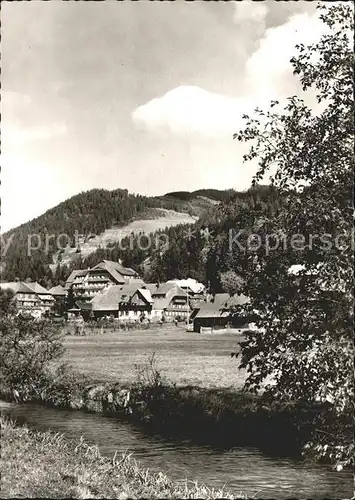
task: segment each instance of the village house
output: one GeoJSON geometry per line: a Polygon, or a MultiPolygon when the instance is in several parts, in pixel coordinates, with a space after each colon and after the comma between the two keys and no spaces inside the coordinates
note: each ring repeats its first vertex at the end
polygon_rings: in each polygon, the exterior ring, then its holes
{"type": "Polygon", "coordinates": [[[210,332],[222,330],[229,326],[230,327],[238,329],[253,328],[249,324],[247,319],[240,317],[237,315],[233,314],[233,307],[246,304],[249,300],[246,296],[237,294],[231,295],[227,293],[220,293],[213,296],[212,301],[199,303],[192,312],[190,318],[193,322],[193,331],[200,333],[205,329],[210,332]]]}
{"type": "Polygon", "coordinates": [[[0,287],[2,290],[9,289],[13,291],[14,295],[13,300],[18,314],[29,314],[34,317],[40,318],[45,314],[51,312],[55,300],[50,292],[36,282],[17,282],[0,283],[0,287]]]}
{"type": "Polygon", "coordinates": [[[78,308],[80,308],[84,317],[89,318],[89,317],[96,318],[113,316],[123,321],[128,322],[135,320],[140,320],[143,316],[147,318],[151,316],[152,306],[153,300],[148,289],[144,289],[144,282],[139,279],[134,279],[122,285],[113,285],[101,291],[89,302],[77,302],[78,308]]]}
{"type": "Polygon", "coordinates": [[[49,290],[49,292],[53,297],[56,300],[65,300],[65,299],[67,295],[67,291],[60,285],[53,287],[49,290]]]}
{"type": "Polygon", "coordinates": [[[150,290],[153,301],[152,317],[159,319],[164,319],[167,321],[173,321],[177,319],[187,320],[192,312],[188,293],[178,286],[173,281],[160,284],[147,284],[146,288],[150,290]]]}
{"type": "Polygon", "coordinates": [[[66,290],[72,289],[74,300],[80,300],[80,302],[89,302],[100,292],[113,285],[122,285],[131,280],[138,278],[138,274],[133,269],[124,267],[121,262],[116,262],[104,260],[92,268],[84,270],[73,271],[66,282],[66,290]]]}
{"type": "Polygon", "coordinates": [[[186,278],[188,279],[170,280],[166,282],[168,283],[172,283],[176,285],[186,292],[191,297],[198,298],[200,295],[203,299],[206,293],[206,286],[201,283],[197,282],[197,280],[190,278],[186,278]]]}

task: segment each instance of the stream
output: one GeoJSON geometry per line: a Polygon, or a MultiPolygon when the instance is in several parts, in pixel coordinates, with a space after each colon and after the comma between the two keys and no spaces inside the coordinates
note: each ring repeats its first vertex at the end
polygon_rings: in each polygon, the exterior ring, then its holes
{"type": "Polygon", "coordinates": [[[115,452],[131,452],[144,468],[148,468],[152,471],[165,471],[172,479],[196,481],[203,483],[210,487],[219,488],[223,486],[240,498],[268,498],[327,499],[351,498],[353,494],[353,478],[350,470],[338,472],[334,471],[329,467],[283,457],[269,457],[255,448],[246,448],[218,449],[207,446],[198,446],[186,441],[178,441],[168,440],[158,435],[147,434],[138,426],[120,421],[116,418],[70,410],[54,409],[32,404],[19,404],[0,401],[1,414],[10,418],[21,425],[26,424],[30,429],[49,430],[62,433],[67,437],[78,441],[82,435],[89,444],[97,444],[102,454],[113,456],[115,452]]]}

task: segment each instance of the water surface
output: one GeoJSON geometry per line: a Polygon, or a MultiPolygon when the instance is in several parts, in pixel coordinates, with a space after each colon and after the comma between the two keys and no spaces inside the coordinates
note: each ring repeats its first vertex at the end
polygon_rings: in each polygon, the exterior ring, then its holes
{"type": "Polygon", "coordinates": [[[26,423],[28,427],[40,430],[53,430],[76,440],[83,436],[87,442],[98,445],[102,454],[113,456],[115,452],[133,452],[133,456],[145,467],[155,471],[163,471],[176,481],[185,479],[202,482],[208,486],[218,488],[224,486],[236,495],[252,498],[274,498],[280,499],[293,498],[302,499],[311,498],[316,500],[327,499],[351,498],[353,493],[353,481],[351,471],[336,472],[325,466],[316,465],[281,457],[268,457],[255,448],[242,448],[238,447],[227,450],[220,450],[207,446],[196,446],[187,441],[176,441],[164,439],[160,436],[146,434],[137,426],[119,421],[115,418],[75,411],[59,409],[52,409],[37,405],[30,405],[0,402],[0,410],[3,415],[11,418],[21,424],[26,423]]]}

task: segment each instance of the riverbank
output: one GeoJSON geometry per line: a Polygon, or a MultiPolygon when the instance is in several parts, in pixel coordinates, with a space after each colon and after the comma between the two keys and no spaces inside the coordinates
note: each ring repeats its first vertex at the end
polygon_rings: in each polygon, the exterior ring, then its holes
{"type": "Polygon", "coordinates": [[[138,381],[130,387],[125,387],[119,384],[85,384],[84,380],[79,381],[73,372],[65,372],[53,379],[44,380],[36,386],[19,389],[16,394],[12,390],[0,389],[0,397],[5,400],[39,404],[55,408],[67,408],[93,413],[99,413],[135,423],[148,431],[167,437],[190,439],[193,443],[229,448],[233,446],[253,446],[272,454],[300,457],[302,446],[307,440],[310,427],[305,424],[315,418],[313,413],[290,405],[283,407],[272,407],[265,402],[262,397],[237,391],[204,389],[192,386],[180,387],[162,382],[157,371],[148,371],[147,378],[138,381]]]}
{"type": "Polygon", "coordinates": [[[16,498],[20,497],[41,498],[114,498],[120,499],[133,498],[234,498],[228,492],[221,490],[212,490],[202,485],[190,484],[186,481],[174,482],[162,473],[154,474],[143,468],[129,455],[116,456],[112,459],[101,455],[96,446],[90,446],[82,440],[76,443],[66,439],[63,435],[49,432],[30,431],[25,427],[17,427],[13,422],[0,417],[1,429],[1,498],[16,498]]]}
{"type": "MultiPolygon", "coordinates": [[[[309,439],[314,418],[320,410],[301,408],[291,404],[282,406],[266,401],[263,397],[224,387],[203,387],[196,385],[179,385],[168,380],[160,373],[160,363],[157,365],[155,356],[150,356],[144,364],[137,367],[135,378],[131,378],[130,382],[121,380],[119,371],[115,380],[102,378],[95,382],[84,374],[77,371],[77,363],[73,364],[75,370],[53,365],[45,369],[41,375],[16,387],[4,385],[0,387],[0,396],[3,400],[39,404],[55,408],[62,408],[110,415],[123,420],[133,421],[149,431],[168,437],[186,438],[198,444],[212,445],[216,447],[251,446],[274,455],[300,456],[303,446],[309,439]]],[[[136,349],[139,342],[146,346],[147,339],[140,336],[135,339],[109,339],[101,340],[105,345],[104,351],[117,353],[121,344],[133,344],[129,349],[136,349]]],[[[96,342],[85,345],[86,351],[91,353],[88,359],[93,359],[100,346],[96,342]]],[[[161,335],[154,337],[157,344],[170,347],[178,342],[176,338],[163,342],[161,335]]],[[[204,341],[200,345],[205,345],[204,355],[204,363],[208,365],[210,358],[211,346],[204,341]]],[[[180,363],[168,348],[170,355],[170,364],[179,367],[180,363]]],[[[121,356],[131,362],[130,356],[124,356],[125,352],[121,352],[121,356]]],[[[183,355],[190,350],[183,346],[183,355]]],[[[107,358],[106,365],[110,365],[111,361],[107,358]]],[[[101,358],[101,364],[105,366],[105,361],[101,358]]],[[[220,350],[219,355],[225,361],[220,350]]],[[[192,343],[198,342],[193,338],[192,343]]]]}

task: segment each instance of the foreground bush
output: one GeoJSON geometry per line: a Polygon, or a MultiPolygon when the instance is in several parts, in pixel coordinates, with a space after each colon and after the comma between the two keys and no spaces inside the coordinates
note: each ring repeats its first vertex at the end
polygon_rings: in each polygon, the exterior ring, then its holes
{"type": "Polygon", "coordinates": [[[82,440],[76,444],[65,439],[63,435],[46,432],[29,431],[26,427],[16,427],[11,421],[0,418],[2,447],[1,460],[1,498],[23,497],[38,498],[112,498],[124,499],[133,498],[234,498],[222,490],[215,491],[203,486],[185,481],[177,483],[172,481],[163,473],[154,474],[140,467],[138,463],[128,455],[116,456],[112,459],[102,456],[96,446],[90,446],[82,440]]]}
{"type": "MultiPolygon", "coordinates": [[[[241,367],[247,370],[246,389],[258,393],[262,385],[270,400],[286,403],[293,401],[310,408],[317,404],[327,405],[329,410],[317,416],[307,448],[311,456],[328,459],[339,469],[354,464],[353,418],[354,414],[354,345],[353,340],[354,276],[353,269],[354,235],[353,231],[354,213],[353,195],[354,152],[354,5],[350,2],[322,2],[318,7],[321,35],[318,41],[310,45],[298,44],[291,62],[294,74],[299,77],[302,91],[283,102],[272,101],[268,109],[256,109],[252,116],[245,116],[245,127],[234,137],[247,143],[251,146],[244,159],[258,163],[254,184],[262,182],[271,174],[273,187],[283,196],[283,202],[275,213],[260,217],[256,210],[241,214],[248,222],[257,245],[249,245],[244,255],[240,253],[234,260],[247,271],[243,291],[251,300],[238,314],[256,314],[256,323],[265,333],[249,332],[241,346],[241,367]],[[317,108],[307,104],[307,93],[317,97],[317,108]]],[[[243,245],[249,236],[246,230],[242,240],[243,245]]]]}
{"type": "Polygon", "coordinates": [[[11,314],[10,303],[0,315],[0,381],[2,386],[6,387],[10,390],[18,392],[26,390],[31,391],[38,385],[46,374],[51,362],[59,359],[63,352],[63,339],[56,329],[45,321],[39,321],[28,315],[22,315],[14,316],[11,314]]]}

